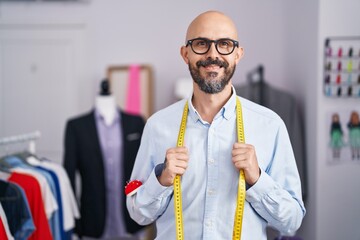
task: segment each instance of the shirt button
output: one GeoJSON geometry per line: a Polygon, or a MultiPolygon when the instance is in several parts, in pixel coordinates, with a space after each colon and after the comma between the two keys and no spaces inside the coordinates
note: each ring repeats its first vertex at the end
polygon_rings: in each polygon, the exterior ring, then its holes
{"type": "Polygon", "coordinates": [[[213,159],[209,159],[209,163],[212,164],[216,161],[213,159]]]}
{"type": "Polygon", "coordinates": [[[209,227],[212,225],[211,220],[207,220],[205,224],[208,228],[209,227]]]}
{"type": "Polygon", "coordinates": [[[215,190],[210,190],[212,189],[208,190],[208,194],[210,195],[214,195],[216,193],[215,190]]]}

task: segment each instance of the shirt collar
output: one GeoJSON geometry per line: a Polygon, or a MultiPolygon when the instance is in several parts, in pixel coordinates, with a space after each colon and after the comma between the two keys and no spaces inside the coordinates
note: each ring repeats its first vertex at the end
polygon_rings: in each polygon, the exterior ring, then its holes
{"type": "MultiPolygon", "coordinates": [[[[215,117],[215,119],[219,117],[219,115],[223,116],[226,120],[228,120],[235,114],[236,100],[237,95],[236,94],[235,88],[232,86],[232,94],[228,101],[225,104],[220,110],[218,114],[215,117]]],[[[200,121],[201,121],[201,118],[199,114],[192,104],[192,99],[193,93],[188,99],[189,114],[190,116],[195,122],[200,121]]]]}
{"type": "Polygon", "coordinates": [[[232,85],[232,94],[228,101],[225,104],[222,109],[224,118],[227,120],[228,120],[235,114],[236,102],[237,95],[236,94],[235,88],[232,85]]]}
{"type": "MultiPolygon", "coordinates": [[[[94,112],[96,120],[103,121],[104,121],[104,118],[96,108],[95,107],[94,112]]],[[[120,112],[121,111],[117,110],[115,116],[114,122],[119,121],[121,117],[120,112]]]]}

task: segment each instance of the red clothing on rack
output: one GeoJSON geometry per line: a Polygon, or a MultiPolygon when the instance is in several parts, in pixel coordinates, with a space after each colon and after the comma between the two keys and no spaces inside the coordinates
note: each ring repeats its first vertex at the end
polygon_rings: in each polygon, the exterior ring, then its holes
{"type": "Polygon", "coordinates": [[[33,176],[26,174],[22,174],[13,172],[8,180],[11,182],[17,183],[20,187],[22,187],[24,191],[27,198],[33,219],[34,224],[36,228],[34,232],[29,238],[29,240],[51,240],[53,239],[51,234],[49,225],[48,221],[46,217],[42,196],[39,183],[33,176]]]}
{"type": "Polygon", "coordinates": [[[6,233],[5,228],[2,221],[1,216],[0,218],[0,239],[8,240],[8,238],[6,233]]]}

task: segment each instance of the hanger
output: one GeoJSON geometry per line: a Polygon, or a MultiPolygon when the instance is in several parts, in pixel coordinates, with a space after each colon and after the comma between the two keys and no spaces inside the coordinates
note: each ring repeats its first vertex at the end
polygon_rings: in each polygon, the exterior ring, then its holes
{"type": "Polygon", "coordinates": [[[41,161],[36,155],[26,150],[13,155],[21,160],[22,160],[26,165],[33,166],[31,167],[39,165],[41,161]]]}

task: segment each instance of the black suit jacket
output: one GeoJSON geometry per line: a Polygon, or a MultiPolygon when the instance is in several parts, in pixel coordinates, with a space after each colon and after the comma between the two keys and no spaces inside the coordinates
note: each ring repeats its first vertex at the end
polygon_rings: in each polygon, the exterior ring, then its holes
{"type": "MultiPolygon", "coordinates": [[[[74,191],[76,193],[75,175],[77,171],[80,173],[81,181],[81,192],[80,207],[81,219],[76,221],[76,227],[75,232],[80,236],[99,237],[103,234],[105,222],[106,206],[106,201],[104,163],[97,131],[95,119],[95,112],[93,111],[85,115],[71,119],[66,123],[65,138],[65,143],[64,166],[67,172],[74,191]]],[[[124,150],[123,155],[123,165],[122,169],[124,178],[121,183],[125,186],[127,180],[129,180],[139,146],[144,126],[144,120],[140,116],[130,115],[120,111],[121,116],[120,118],[123,135],[124,150]]],[[[124,220],[126,224],[127,231],[132,234],[142,228],[131,219],[126,208],[126,198],[124,193],[122,198],[125,216],[124,220]]]]}

